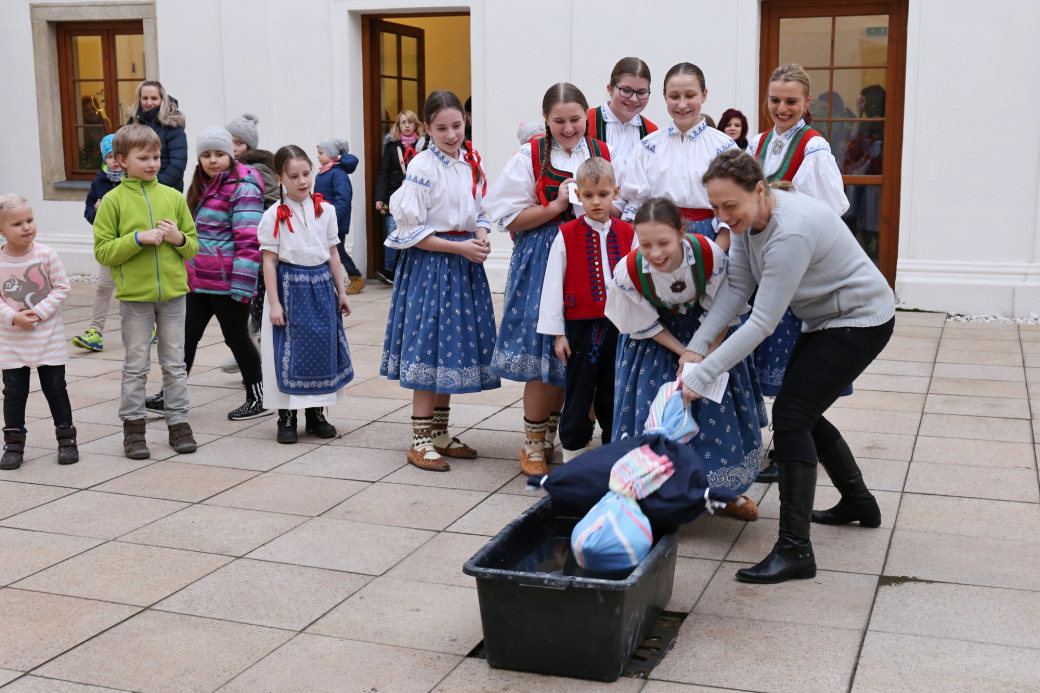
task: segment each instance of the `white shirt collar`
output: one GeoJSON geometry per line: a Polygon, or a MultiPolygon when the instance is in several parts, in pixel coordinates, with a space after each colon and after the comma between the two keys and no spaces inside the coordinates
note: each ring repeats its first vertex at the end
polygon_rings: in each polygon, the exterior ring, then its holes
{"type": "Polygon", "coordinates": [[[609,107],[609,98],[601,107],[601,111],[604,121],[604,122],[611,123],[611,122],[638,127],[642,124],[641,116],[638,114],[628,121],[621,121],[613,112],[609,107]]]}
{"type": "Polygon", "coordinates": [[[603,223],[598,222],[590,218],[586,214],[582,217],[587,225],[594,230],[600,233],[605,233],[609,231],[611,226],[611,220],[609,219],[603,223]]]}
{"type": "Polygon", "coordinates": [[[458,159],[453,159],[448,156],[433,144],[431,144],[428,148],[441,163],[446,167],[450,167],[450,166],[464,161],[463,154],[465,147],[460,147],[458,159]]]}
{"type": "MultiPolygon", "coordinates": [[[[694,140],[708,127],[706,119],[702,115],[700,122],[694,126],[686,133],[686,137],[691,140],[694,140]]],[[[680,131],[673,121],[668,130],[668,136],[681,135],[680,131]]]]}
{"type": "MultiPolygon", "coordinates": [[[[801,130],[806,124],[804,118],[801,118],[797,124],[781,134],[777,135],[779,137],[788,142],[793,138],[795,134],[801,130]]],[[[776,132],[775,125],[774,127],[774,135],[776,132]]]]}
{"type": "MultiPolygon", "coordinates": [[[[571,150],[572,154],[582,151],[586,148],[586,139],[584,136],[575,147],[571,150]]],[[[551,137],[551,145],[553,149],[563,150],[562,146],[554,139],[556,138],[551,137]]]]}

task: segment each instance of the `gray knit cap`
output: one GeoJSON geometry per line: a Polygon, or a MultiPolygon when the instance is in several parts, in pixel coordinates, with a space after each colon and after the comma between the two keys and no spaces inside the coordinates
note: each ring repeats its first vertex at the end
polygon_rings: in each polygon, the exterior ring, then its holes
{"type": "Polygon", "coordinates": [[[330,158],[334,159],[342,155],[349,153],[349,144],[347,140],[331,138],[317,144],[330,158]]]}
{"type": "Polygon", "coordinates": [[[259,140],[257,125],[259,120],[258,117],[252,114],[247,113],[227,124],[226,129],[233,137],[236,137],[246,143],[250,149],[254,149],[258,148],[259,140]]]}
{"type": "Polygon", "coordinates": [[[232,137],[230,133],[224,128],[217,126],[205,128],[197,137],[196,154],[198,156],[207,151],[219,151],[227,153],[233,159],[235,158],[232,137]]]}

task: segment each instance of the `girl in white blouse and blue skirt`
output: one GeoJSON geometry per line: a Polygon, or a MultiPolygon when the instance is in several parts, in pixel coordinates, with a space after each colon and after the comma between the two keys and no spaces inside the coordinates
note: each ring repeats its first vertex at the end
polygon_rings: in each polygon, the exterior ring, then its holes
{"type": "Polygon", "coordinates": [[[384,342],[380,374],[413,391],[413,443],[408,453],[408,462],[426,471],[450,471],[444,457],[475,458],[478,452],[448,434],[450,395],[500,388],[500,379],[490,372],[496,332],[491,294],[483,264],[491,248],[486,236],[491,224],[480,212],[487,181],[477,154],[465,139],[465,116],[462,103],[453,92],[436,90],[426,98],[424,124],[432,143],[410,162],[405,182],[390,198],[390,209],[397,226],[385,241],[386,246],[401,250],[394,279],[394,289],[384,342]]]}

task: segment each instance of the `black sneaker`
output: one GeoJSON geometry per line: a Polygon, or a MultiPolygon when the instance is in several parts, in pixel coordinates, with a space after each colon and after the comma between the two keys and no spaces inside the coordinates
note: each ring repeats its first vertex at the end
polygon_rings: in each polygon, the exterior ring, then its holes
{"type": "Polygon", "coordinates": [[[157,414],[165,415],[164,396],[161,390],[159,393],[151,397],[146,398],[145,403],[146,411],[157,414]]]}
{"type": "Polygon", "coordinates": [[[263,407],[262,402],[254,399],[249,399],[241,406],[228,414],[228,419],[234,421],[239,421],[257,418],[273,414],[274,412],[263,407]]]}
{"type": "Polygon", "coordinates": [[[393,273],[385,270],[380,271],[375,271],[374,274],[375,278],[380,282],[384,284],[392,286],[393,284],[393,273]]]}

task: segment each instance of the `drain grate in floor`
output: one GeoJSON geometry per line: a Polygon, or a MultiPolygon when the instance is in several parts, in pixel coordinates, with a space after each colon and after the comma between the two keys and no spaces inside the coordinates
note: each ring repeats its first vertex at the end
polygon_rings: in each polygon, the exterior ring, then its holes
{"type": "Polygon", "coordinates": [[[623,677],[644,679],[648,678],[650,673],[662,660],[674,644],[679,629],[689,614],[680,612],[662,612],[657,622],[650,630],[627,664],[621,675],[623,677]]]}

